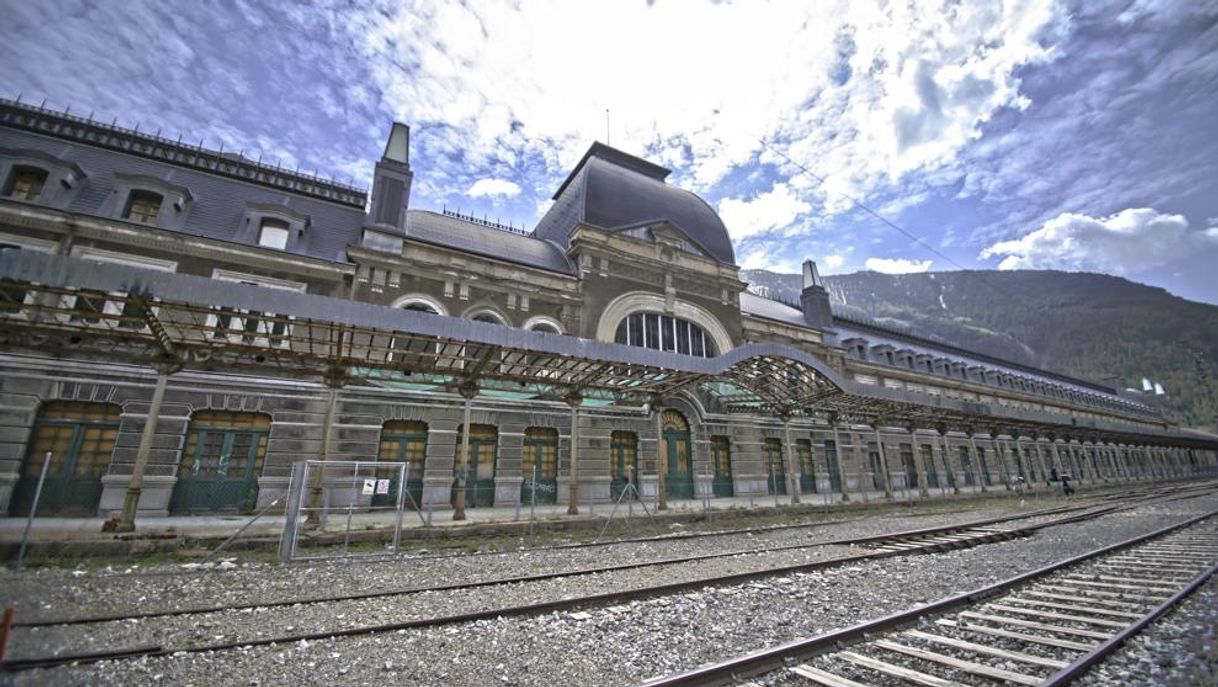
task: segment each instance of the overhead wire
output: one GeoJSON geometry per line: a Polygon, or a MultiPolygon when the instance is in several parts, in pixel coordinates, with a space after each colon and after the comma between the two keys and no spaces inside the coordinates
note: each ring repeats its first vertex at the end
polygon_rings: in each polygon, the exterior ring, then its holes
{"type": "MultiPolygon", "coordinates": [[[[847,199],[854,205],[887,226],[895,230],[943,260],[961,270],[968,269],[914,234],[888,219],[858,199],[844,192],[836,192],[841,196],[847,199]]],[[[826,178],[813,172],[804,165],[794,160],[790,156],[774,147],[763,138],[757,138],[762,146],[827,187],[828,182],[826,178]]]]}

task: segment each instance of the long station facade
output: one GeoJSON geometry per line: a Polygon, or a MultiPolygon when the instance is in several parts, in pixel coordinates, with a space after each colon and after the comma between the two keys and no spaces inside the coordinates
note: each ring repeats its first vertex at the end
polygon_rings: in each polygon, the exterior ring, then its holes
{"type": "Polygon", "coordinates": [[[409,128],[394,124],[368,191],[248,159],[21,103],[0,102],[0,509],[25,513],[46,465],[40,512],[69,515],[249,512],[282,493],[299,460],[404,462],[412,501],[430,509],[512,505],[532,499],[576,505],[614,500],[631,484],[647,499],[832,494],[839,500],[1047,485],[1065,473],[1081,483],[1193,477],[1218,471],[1218,437],[1179,428],[1157,409],[1101,385],[1013,363],[870,322],[835,316],[813,262],[806,263],[800,304],[780,303],[746,291],[724,223],[704,200],[667,182],[669,169],[595,143],[557,189],[549,210],[531,232],[452,212],[412,208],[409,128]]]}

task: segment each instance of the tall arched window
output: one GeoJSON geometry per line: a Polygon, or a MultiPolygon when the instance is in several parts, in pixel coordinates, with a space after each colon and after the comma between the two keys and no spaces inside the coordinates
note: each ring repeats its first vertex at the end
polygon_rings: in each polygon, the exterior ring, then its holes
{"type": "Polygon", "coordinates": [[[657,313],[634,313],[622,319],[617,328],[614,342],[634,346],[703,357],[713,357],[715,353],[712,340],[699,325],[683,319],[657,313]]]}

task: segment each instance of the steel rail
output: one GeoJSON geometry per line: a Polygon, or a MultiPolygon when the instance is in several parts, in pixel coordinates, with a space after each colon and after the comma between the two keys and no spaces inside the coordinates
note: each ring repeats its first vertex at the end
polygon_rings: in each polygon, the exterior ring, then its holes
{"type": "Polygon", "coordinates": [[[1218,515],[1217,509],[1181,522],[1036,569],[993,584],[851,626],[736,657],[679,674],[660,677],[646,682],[639,687],[704,687],[721,685],[785,668],[790,660],[801,660],[866,639],[875,634],[886,633],[918,621],[923,616],[943,613],[973,605],[1035,579],[1072,566],[1167,535],[1218,515]]]}
{"type": "MultiPolygon", "coordinates": [[[[679,593],[713,584],[732,584],[759,578],[833,567],[866,561],[907,555],[918,551],[876,551],[839,557],[821,561],[795,564],[659,585],[638,589],[613,591],[560,599],[382,624],[283,636],[263,637],[201,645],[170,647],[155,645],[122,648],[114,650],[5,660],[0,669],[8,672],[140,657],[153,657],[180,653],[198,653],[317,640],[334,637],[362,636],[399,630],[441,626],[502,617],[523,617],[631,599],[640,599],[679,593]]],[[[1009,532],[1031,531],[1119,511],[1123,507],[1109,506],[1093,514],[1083,513],[1009,532]]],[[[924,548],[928,551],[961,547],[945,544],[933,544],[924,548]]],[[[884,539],[882,534],[867,539],[884,539]]],[[[471,585],[455,585],[456,588],[467,588],[471,585]]]]}
{"type": "MultiPolygon", "coordinates": [[[[1085,506],[1060,507],[1013,516],[988,518],[969,522],[859,537],[767,547],[759,547],[594,567],[507,577],[471,582],[380,590],[318,597],[294,598],[281,600],[146,611],[63,618],[52,618],[14,621],[13,627],[38,627],[74,625],[233,611],[250,609],[349,601],[476,588],[525,582],[536,582],[563,577],[572,577],[666,565],[672,565],[731,557],[827,546],[844,546],[880,542],[913,540],[938,534],[947,534],[980,527],[1057,514],[1098,509],[1096,513],[1082,513],[1083,517],[1097,517],[1112,511],[1113,506],[1094,504],[1085,506]]],[[[995,534],[995,539],[1015,538],[1041,525],[995,534]]],[[[1050,524],[1066,524],[1074,519],[1063,519],[1050,524]]],[[[976,543],[987,543],[979,538],[976,543]]]]}
{"type": "Polygon", "coordinates": [[[1190,596],[1218,572],[1218,562],[1196,576],[1183,588],[1143,617],[1088,653],[1080,657],[1042,683],[1041,687],[1059,687],[1068,684],[1088,670],[1094,665],[1117,651],[1131,638],[1138,634],[1146,627],[1168,613],[1190,596]]]}

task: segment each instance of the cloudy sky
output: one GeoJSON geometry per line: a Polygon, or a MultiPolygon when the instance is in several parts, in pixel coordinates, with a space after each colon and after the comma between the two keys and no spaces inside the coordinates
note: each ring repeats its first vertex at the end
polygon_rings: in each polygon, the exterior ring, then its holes
{"type": "Polygon", "coordinates": [[[732,233],[740,265],[794,271],[804,258],[816,259],[824,272],[1047,268],[1109,272],[1163,287],[1188,298],[1218,301],[1218,4],[1192,1],[843,2],[703,3],[688,1],[387,3],[186,1],[125,2],[0,0],[0,94],[134,125],[365,184],[394,118],[412,126],[413,208],[456,208],[532,228],[568,170],[595,139],[673,168],[672,182],[699,193],[718,209],[732,233]],[[859,207],[859,203],[900,227],[914,240],[859,207]]]}

